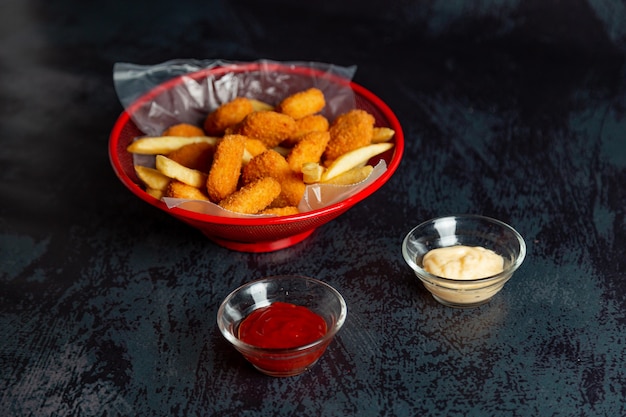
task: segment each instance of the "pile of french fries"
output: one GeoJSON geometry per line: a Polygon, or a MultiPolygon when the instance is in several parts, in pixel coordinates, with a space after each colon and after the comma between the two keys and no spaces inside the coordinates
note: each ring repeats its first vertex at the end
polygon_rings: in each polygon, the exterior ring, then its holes
{"type": "MultiPolygon", "coordinates": [[[[170,157],[175,152],[187,147],[195,146],[204,149],[211,148],[215,150],[226,135],[236,132],[236,126],[228,126],[224,134],[208,135],[205,130],[198,126],[197,130],[191,129],[183,135],[174,133],[176,129],[166,130],[162,136],[145,136],[136,138],[126,149],[133,154],[154,156],[154,167],[135,164],[134,168],[138,178],[143,184],[147,193],[157,199],[169,197],[208,201],[220,205],[220,201],[212,201],[207,192],[207,183],[212,167],[212,161],[203,170],[170,157]]],[[[364,145],[351,149],[331,160],[324,160],[322,156],[318,155],[302,162],[299,171],[294,173],[305,185],[318,184],[353,185],[365,180],[373,170],[373,166],[367,163],[370,159],[391,149],[395,145],[390,141],[396,132],[390,128],[373,126],[364,145]]],[[[236,168],[241,171],[235,174],[240,178],[235,192],[239,191],[245,186],[241,182],[241,173],[252,160],[267,149],[271,149],[287,159],[296,145],[298,139],[286,140],[265,149],[259,149],[259,137],[246,140],[240,163],[236,168]]],[[[280,105],[274,106],[257,100],[249,99],[253,107],[253,112],[279,112],[280,105]]],[[[264,214],[263,209],[246,214],[264,214]]],[[[277,214],[294,214],[292,211],[275,212],[277,214]]]]}

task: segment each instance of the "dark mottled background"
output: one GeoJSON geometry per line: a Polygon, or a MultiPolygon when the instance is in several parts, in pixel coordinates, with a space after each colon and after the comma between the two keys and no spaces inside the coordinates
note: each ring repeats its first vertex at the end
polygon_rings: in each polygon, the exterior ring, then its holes
{"type": "Polygon", "coordinates": [[[77,416],[619,416],[626,415],[626,190],[626,2],[613,0],[351,1],[142,1],[3,0],[0,7],[0,411],[2,417],[77,416]],[[115,62],[154,64],[175,58],[319,61],[358,67],[354,80],[384,99],[399,117],[406,137],[405,157],[394,178],[378,192],[295,247],[268,254],[237,253],[218,247],[199,234],[132,196],[114,176],[107,155],[108,134],[122,108],[113,89],[112,67],[115,62]],[[324,279],[342,292],[350,308],[347,323],[320,363],[304,375],[286,379],[267,378],[252,369],[221,337],[214,322],[218,305],[228,292],[250,279],[276,273],[300,273],[324,279]],[[465,312],[439,306],[416,281],[400,255],[401,240],[411,227],[430,217],[463,212],[491,215],[514,225],[527,240],[529,254],[522,268],[491,304],[465,312]]]}

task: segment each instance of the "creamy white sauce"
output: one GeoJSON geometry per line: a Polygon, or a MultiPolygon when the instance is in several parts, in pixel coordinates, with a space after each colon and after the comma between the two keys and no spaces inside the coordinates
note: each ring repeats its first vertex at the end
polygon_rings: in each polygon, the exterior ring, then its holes
{"type": "Polygon", "coordinates": [[[423,259],[423,268],[428,272],[434,275],[445,278],[463,280],[468,280],[488,277],[496,275],[502,272],[504,268],[504,259],[493,251],[479,246],[473,247],[461,245],[433,249],[426,254],[423,259]]]}

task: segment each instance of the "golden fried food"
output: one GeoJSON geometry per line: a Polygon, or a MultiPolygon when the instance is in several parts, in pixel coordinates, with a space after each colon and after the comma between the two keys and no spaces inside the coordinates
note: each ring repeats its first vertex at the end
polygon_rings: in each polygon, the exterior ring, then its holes
{"type": "Polygon", "coordinates": [[[136,154],[150,155],[167,154],[186,145],[193,143],[204,142],[214,145],[218,142],[218,137],[200,136],[187,137],[181,136],[157,136],[155,137],[141,137],[136,139],[127,147],[127,151],[136,154]]]}
{"type": "Polygon", "coordinates": [[[278,179],[281,187],[281,193],[274,200],[271,204],[271,207],[276,207],[297,206],[303,197],[306,190],[306,185],[303,181],[302,176],[292,172],[290,174],[278,179]]]}
{"type": "Polygon", "coordinates": [[[264,152],[268,149],[264,142],[258,139],[257,139],[246,137],[245,146],[245,148],[253,157],[260,154],[264,152]]]}
{"type": "Polygon", "coordinates": [[[243,97],[238,97],[228,102],[223,104],[212,112],[208,114],[204,121],[203,127],[207,134],[219,136],[224,134],[227,128],[234,126],[243,120],[246,116],[254,111],[253,102],[247,98],[243,97]]]}
{"type": "Polygon", "coordinates": [[[368,161],[375,156],[383,153],[392,148],[395,144],[388,142],[382,142],[361,147],[345,153],[340,156],[331,163],[322,175],[321,181],[325,182],[353,168],[367,164],[368,161]]]}
{"type": "Polygon", "coordinates": [[[147,193],[159,199],[163,197],[210,201],[232,211],[249,214],[293,215],[299,213],[298,206],[304,195],[307,184],[318,183],[349,185],[361,181],[371,174],[376,157],[395,146],[390,140],[396,134],[392,128],[375,127],[375,117],[365,110],[355,109],[339,115],[332,122],[320,113],[326,105],[322,91],[314,87],[285,97],[276,107],[258,100],[239,97],[222,105],[206,116],[202,128],[186,123],[179,123],[165,130],[162,137],[138,137],[126,148],[131,154],[154,155],[156,169],[136,166],[136,172],[147,193]]]}
{"type": "Polygon", "coordinates": [[[329,127],[329,122],[327,118],[320,114],[314,114],[296,120],[296,128],[292,136],[281,143],[281,146],[293,147],[305,134],[316,131],[319,132],[328,131],[329,127]]]}
{"type": "Polygon", "coordinates": [[[286,207],[282,207],[268,208],[258,213],[261,214],[269,214],[279,216],[284,216],[288,215],[299,214],[299,210],[298,207],[294,206],[288,206],[286,207]]]}
{"type": "Polygon", "coordinates": [[[338,116],[330,125],[329,130],[331,137],[323,157],[327,161],[332,161],[341,155],[353,150],[370,144],[372,139],[375,120],[373,116],[364,110],[354,109],[338,116]]]}
{"type": "Polygon", "coordinates": [[[197,126],[191,124],[185,123],[180,123],[171,126],[163,131],[161,136],[170,136],[189,137],[204,136],[206,135],[203,129],[197,126]]]}
{"type": "Polygon", "coordinates": [[[270,149],[252,158],[248,164],[243,167],[241,177],[243,184],[246,184],[254,181],[260,178],[268,176],[278,179],[291,173],[289,165],[284,157],[274,150],[270,149]]]}
{"type": "Polygon", "coordinates": [[[308,162],[303,164],[301,170],[305,184],[311,184],[316,183],[321,181],[323,173],[325,172],[325,168],[319,163],[313,162],[308,162]]]}
{"type": "Polygon", "coordinates": [[[364,180],[371,174],[374,169],[373,165],[364,165],[366,166],[361,166],[350,169],[321,183],[325,184],[344,185],[350,185],[355,184],[364,180]]]}
{"type": "Polygon", "coordinates": [[[304,194],[306,187],[300,175],[293,172],[290,167],[285,158],[277,152],[271,149],[251,159],[249,163],[242,168],[242,181],[244,185],[264,177],[271,177],[277,180],[281,186],[281,193],[272,204],[272,207],[293,206],[297,205],[304,194]]]}
{"type": "Polygon", "coordinates": [[[166,155],[167,157],[172,160],[177,162],[182,165],[208,174],[215,150],[215,148],[212,144],[204,142],[199,142],[186,145],[166,155]]]}
{"type": "Polygon", "coordinates": [[[169,184],[165,190],[163,196],[167,197],[194,200],[208,201],[209,197],[198,188],[194,187],[176,180],[172,180],[169,184]]]}
{"type": "Polygon", "coordinates": [[[150,187],[146,187],[146,190],[145,188],[146,193],[158,200],[160,200],[163,198],[164,194],[164,190],[160,190],[151,188],[150,187]]]}
{"type": "Polygon", "coordinates": [[[286,114],[296,119],[297,119],[317,113],[323,109],[326,103],[323,92],[317,88],[309,88],[309,89],[295,93],[283,99],[276,108],[276,111],[286,114]]]}
{"type": "Polygon", "coordinates": [[[206,186],[209,197],[213,202],[217,203],[232,193],[236,191],[242,165],[242,159],[245,147],[245,137],[238,135],[226,135],[217,144],[213,161],[206,182],[206,186]]]}
{"type": "Polygon", "coordinates": [[[392,139],[395,134],[395,130],[387,127],[374,127],[373,134],[371,142],[374,143],[386,142],[392,139]]]}
{"type": "Polygon", "coordinates": [[[135,165],[134,168],[138,178],[143,182],[147,189],[159,190],[162,191],[166,188],[170,181],[170,178],[159,171],[153,168],[143,166],[139,165],[135,165]]]}
{"type": "Polygon", "coordinates": [[[286,159],[293,172],[301,173],[303,164],[310,162],[319,162],[323,154],[330,139],[330,133],[326,131],[322,132],[313,131],[306,134],[301,139],[291,150],[286,159]]]}
{"type": "Polygon", "coordinates": [[[254,111],[261,111],[274,110],[274,106],[270,104],[260,100],[256,99],[250,99],[254,111]]]}
{"type": "Polygon", "coordinates": [[[191,186],[198,188],[204,185],[207,179],[207,175],[200,171],[186,167],[174,161],[163,155],[157,155],[155,159],[155,165],[157,170],[167,177],[178,180],[191,186]]]}
{"type": "Polygon", "coordinates": [[[249,114],[245,118],[237,127],[236,132],[243,135],[263,141],[268,148],[272,148],[278,145],[284,140],[292,136],[296,126],[295,121],[291,116],[273,111],[258,111],[249,114]]]}
{"type": "Polygon", "coordinates": [[[264,177],[247,184],[218,203],[224,209],[236,212],[248,214],[255,214],[265,209],[281,192],[281,186],[278,181],[271,177],[264,177]]]}

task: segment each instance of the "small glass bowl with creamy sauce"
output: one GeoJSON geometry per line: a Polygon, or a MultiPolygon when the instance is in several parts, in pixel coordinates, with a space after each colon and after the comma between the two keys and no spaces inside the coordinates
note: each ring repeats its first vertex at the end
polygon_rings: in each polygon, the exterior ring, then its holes
{"type": "Polygon", "coordinates": [[[249,362],[258,370],[264,374],[276,377],[286,377],[300,374],[308,370],[318,361],[343,325],[347,316],[347,305],[341,294],[330,285],[318,279],[295,275],[278,275],[255,280],[245,284],[231,292],[220,305],[217,316],[217,324],[223,336],[249,362]]]}
{"type": "Polygon", "coordinates": [[[521,265],[526,255],[526,244],[521,235],[513,228],[507,224],[495,219],[478,215],[457,215],[428,220],[412,229],[403,240],[402,251],[404,259],[426,288],[439,303],[450,307],[465,308],[480,306],[486,303],[500,291],[513,274],[521,265]]]}

